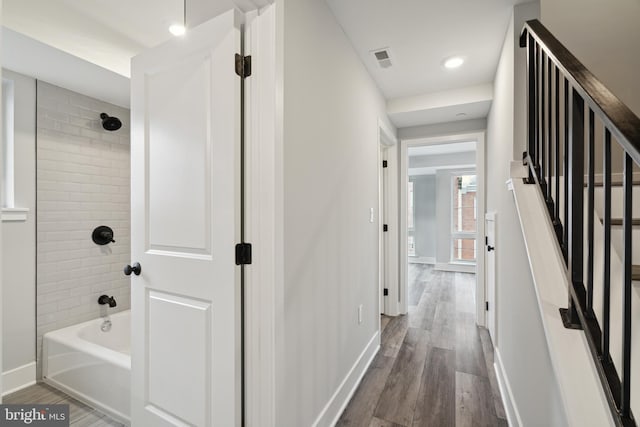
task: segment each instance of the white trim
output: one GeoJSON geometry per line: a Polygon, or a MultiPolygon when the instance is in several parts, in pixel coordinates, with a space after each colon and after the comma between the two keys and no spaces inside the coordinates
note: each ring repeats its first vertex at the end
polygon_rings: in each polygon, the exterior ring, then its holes
{"type": "Polygon", "coordinates": [[[436,264],[436,260],[435,257],[409,257],[409,261],[408,262],[412,264],[432,264],[432,265],[436,264]]]}
{"type": "Polygon", "coordinates": [[[524,425],[521,418],[513,396],[512,390],[502,362],[498,348],[494,348],[494,368],[503,404],[507,418],[508,425],[511,427],[520,427],[524,425]]]}
{"type": "MultiPolygon", "coordinates": [[[[486,131],[477,131],[468,133],[454,134],[415,139],[405,139],[400,142],[400,176],[399,190],[400,194],[399,219],[399,251],[400,257],[399,262],[400,266],[399,283],[400,293],[405,296],[401,302],[400,311],[405,314],[408,309],[406,297],[408,288],[407,219],[407,194],[408,168],[408,150],[409,146],[433,145],[437,144],[476,141],[476,170],[478,190],[477,195],[477,218],[483,218],[485,213],[486,198],[485,179],[485,147],[486,131]]],[[[485,226],[484,221],[477,221],[477,256],[475,269],[476,275],[476,323],[481,326],[486,325],[485,298],[486,293],[485,284],[485,251],[484,246],[485,226]]]]}
{"type": "Polygon", "coordinates": [[[378,118],[378,139],[382,151],[381,158],[388,161],[388,168],[382,168],[379,162],[378,167],[384,177],[379,177],[382,187],[378,196],[379,200],[380,212],[378,216],[379,244],[381,249],[379,250],[380,258],[379,262],[385,265],[378,270],[385,275],[381,279],[380,289],[384,287],[384,282],[389,291],[387,296],[383,296],[384,303],[379,312],[392,316],[396,316],[402,313],[400,309],[400,301],[398,281],[399,276],[398,269],[398,233],[399,229],[398,210],[398,161],[397,150],[398,140],[383,120],[378,118]],[[388,224],[388,230],[385,234],[382,231],[384,223],[388,224]]]}
{"type": "Polygon", "coordinates": [[[453,263],[439,263],[435,262],[434,270],[443,271],[455,272],[470,273],[476,273],[477,264],[453,263]]]}
{"type": "MultiPolygon", "coordinates": [[[[0,371],[2,370],[3,362],[3,343],[4,339],[3,326],[3,280],[2,278],[3,274],[0,274],[0,371]]],[[[2,272],[2,249],[3,245],[2,236],[2,227],[0,227],[0,272],[2,272]]],[[[0,392],[4,390],[4,383],[3,379],[4,375],[0,375],[0,392]]],[[[0,149],[0,165],[4,164],[3,156],[4,157],[3,150],[0,149]]],[[[2,1],[0,0],[0,20],[2,17],[2,1]]],[[[0,199],[2,199],[1,194],[4,190],[0,184],[0,199]]],[[[2,97],[2,87],[0,84],[0,100],[2,97]]],[[[0,62],[0,78],[2,73],[2,65],[0,62]]],[[[2,402],[2,393],[0,393],[0,405],[2,402]]],[[[2,108],[0,102],[0,116],[2,113],[2,108]]],[[[2,125],[0,121],[0,134],[2,130],[2,125]]]]}
{"type": "Polygon", "coordinates": [[[27,220],[27,217],[30,210],[27,208],[2,208],[1,213],[1,222],[23,222],[27,220]]]}
{"type": "Polygon", "coordinates": [[[383,120],[379,118],[378,123],[379,139],[380,143],[388,147],[392,146],[397,145],[398,141],[394,133],[391,128],[389,128],[383,120]]]}
{"type": "Polygon", "coordinates": [[[376,331],[365,348],[330,399],[312,425],[313,427],[322,426],[335,426],[372,362],[380,348],[380,332],[376,331]]]}
{"type": "Polygon", "coordinates": [[[276,334],[278,330],[277,311],[282,305],[278,303],[281,292],[281,259],[282,249],[281,234],[277,234],[279,217],[282,221],[281,207],[278,203],[282,180],[278,167],[282,162],[278,160],[279,148],[276,101],[276,5],[270,5],[261,10],[248,13],[245,37],[245,54],[251,54],[254,62],[254,67],[260,71],[246,80],[245,106],[246,120],[246,177],[245,201],[246,205],[246,240],[253,245],[254,260],[252,265],[245,267],[245,369],[246,425],[270,427],[275,426],[276,406],[276,334]]]}
{"type": "Polygon", "coordinates": [[[35,361],[22,366],[2,373],[3,386],[2,397],[32,385],[36,383],[36,364],[35,361]]]}

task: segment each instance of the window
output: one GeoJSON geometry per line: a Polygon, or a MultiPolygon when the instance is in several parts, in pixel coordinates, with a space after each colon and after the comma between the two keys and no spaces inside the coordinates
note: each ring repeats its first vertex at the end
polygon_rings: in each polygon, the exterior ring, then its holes
{"type": "Polygon", "coordinates": [[[14,84],[12,80],[2,79],[2,166],[2,191],[1,208],[14,208],[14,84]]]}
{"type": "Polygon", "coordinates": [[[477,182],[476,175],[468,174],[454,174],[452,184],[453,190],[452,197],[453,201],[452,218],[452,262],[475,262],[477,253],[476,244],[476,239],[477,217],[476,210],[477,202],[476,198],[477,190],[477,182]]]}

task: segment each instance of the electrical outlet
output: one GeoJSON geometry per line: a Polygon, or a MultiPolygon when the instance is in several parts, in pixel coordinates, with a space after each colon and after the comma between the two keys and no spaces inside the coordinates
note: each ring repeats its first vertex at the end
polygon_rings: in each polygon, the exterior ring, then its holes
{"type": "Polygon", "coordinates": [[[363,306],[362,304],[358,306],[358,324],[361,324],[362,322],[362,316],[363,306]]]}

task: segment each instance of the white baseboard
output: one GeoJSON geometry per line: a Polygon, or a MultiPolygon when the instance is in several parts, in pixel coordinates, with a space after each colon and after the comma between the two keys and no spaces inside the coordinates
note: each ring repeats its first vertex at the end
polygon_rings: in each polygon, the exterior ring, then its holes
{"type": "Polygon", "coordinates": [[[436,260],[435,257],[409,257],[409,263],[422,264],[436,264],[436,260]]]}
{"type": "Polygon", "coordinates": [[[313,427],[335,426],[361,381],[363,377],[377,353],[380,347],[380,336],[378,330],[371,339],[353,366],[313,424],[313,427]]]}
{"type": "Polygon", "coordinates": [[[514,400],[510,384],[502,363],[498,348],[494,348],[494,368],[504,407],[507,418],[508,425],[511,427],[522,427],[523,425],[519,412],[514,400]]]}
{"type": "Polygon", "coordinates": [[[434,269],[441,271],[457,272],[470,273],[476,273],[476,266],[475,264],[449,263],[436,263],[434,269]]]}
{"type": "Polygon", "coordinates": [[[2,396],[9,394],[36,383],[36,365],[35,361],[30,363],[3,373],[2,374],[2,381],[3,385],[2,396]]]}

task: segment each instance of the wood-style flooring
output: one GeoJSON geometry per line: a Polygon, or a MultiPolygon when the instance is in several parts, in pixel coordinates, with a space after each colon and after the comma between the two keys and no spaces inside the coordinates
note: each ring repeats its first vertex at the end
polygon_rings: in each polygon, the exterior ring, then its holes
{"type": "Polygon", "coordinates": [[[337,426],[387,427],[508,426],[493,367],[493,345],[486,329],[478,327],[475,322],[475,274],[434,271],[431,265],[409,264],[409,312],[406,316],[382,317],[382,339],[381,348],[341,417],[337,426]]]}
{"type": "Polygon", "coordinates": [[[70,427],[124,427],[123,424],[117,422],[105,415],[58,390],[44,383],[39,383],[3,397],[3,404],[69,404],[69,409],[70,427]]]}

